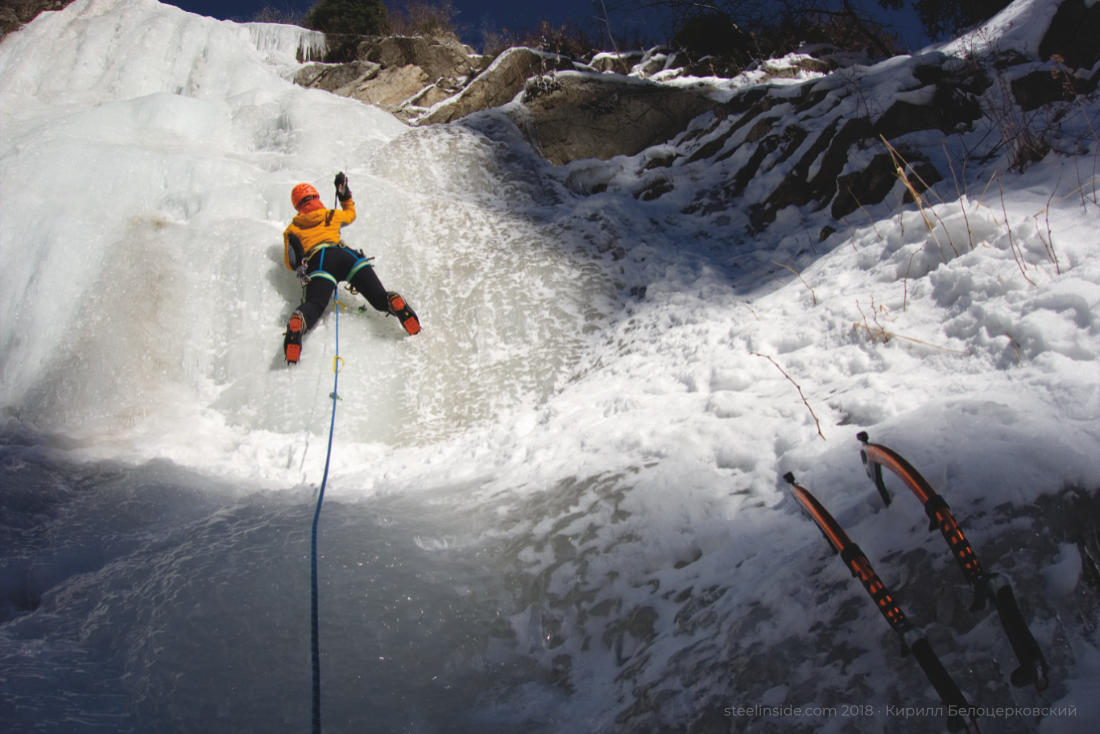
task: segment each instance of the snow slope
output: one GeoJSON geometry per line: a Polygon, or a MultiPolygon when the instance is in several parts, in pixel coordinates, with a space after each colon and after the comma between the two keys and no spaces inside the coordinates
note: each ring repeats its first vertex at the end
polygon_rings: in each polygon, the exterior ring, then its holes
{"type": "MultiPolygon", "coordinates": [[[[717,216],[691,220],[663,201],[644,203],[614,191],[580,197],[567,184],[586,164],[556,170],[535,157],[505,119],[490,113],[467,125],[408,129],[380,110],[291,84],[298,45],[318,42],[298,28],[212,21],[148,0],[77,0],[0,42],[0,257],[8,266],[0,302],[1,482],[0,717],[23,731],[275,731],[305,727],[309,717],[308,525],[325,458],[337,317],[333,309],[307,338],[302,365],[281,365],[281,331],[301,292],[281,263],[281,232],[291,215],[288,190],[301,179],[326,188],[336,170],[348,171],[360,214],[344,238],[373,256],[382,282],[408,296],[426,327],[415,339],[378,313],[340,313],[340,397],[321,539],[321,625],[326,729],[398,731],[931,731],[943,726],[935,711],[902,717],[893,706],[934,706],[937,698],[855,583],[790,500],[780,474],[792,470],[846,525],[975,705],[1010,707],[993,731],[1091,731],[1100,666],[1096,625],[1096,488],[1100,486],[1100,267],[1095,136],[1084,133],[1098,107],[1086,99],[1067,116],[1066,135],[1081,132],[1081,156],[1049,158],[1018,175],[998,161],[960,171],[959,191],[941,183],[924,214],[899,200],[853,215],[824,243],[814,213],[787,210],[756,239],[717,216]],[[969,611],[968,590],[911,496],[882,508],[858,461],[857,431],[902,452],[944,493],[986,565],[1008,573],[1053,667],[1053,685],[1042,694],[1006,683],[1015,662],[994,617],[969,611]],[[873,724],[837,713],[855,705],[873,724]],[[742,716],[732,708],[777,706],[742,716]]],[[[1045,3],[1019,0],[1013,18],[1040,17],[1045,3]]],[[[638,163],[616,159],[622,178],[638,163]]]]}

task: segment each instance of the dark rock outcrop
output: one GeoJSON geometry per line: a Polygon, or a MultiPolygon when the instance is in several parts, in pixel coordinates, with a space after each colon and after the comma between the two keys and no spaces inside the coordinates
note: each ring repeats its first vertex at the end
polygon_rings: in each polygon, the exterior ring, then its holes
{"type": "Polygon", "coordinates": [[[73,1],[71,0],[4,0],[0,5],[0,39],[12,32],[16,31],[24,25],[32,20],[42,11],[51,11],[63,9],[73,1]]]}
{"type": "Polygon", "coordinates": [[[1100,3],[1093,3],[1089,8],[1083,0],[1062,1],[1039,47],[1039,55],[1041,60],[1049,60],[1056,54],[1071,69],[1091,69],[1100,59],[1100,3]]]}
{"type": "Polygon", "coordinates": [[[450,122],[479,111],[507,104],[525,89],[529,79],[538,78],[556,71],[576,69],[577,65],[571,60],[561,56],[546,53],[523,47],[515,47],[507,50],[494,60],[488,68],[475,78],[456,96],[439,105],[420,118],[417,122],[430,124],[450,122]]]}
{"type": "Polygon", "coordinates": [[[313,63],[301,68],[294,81],[303,86],[322,89],[380,107],[407,121],[418,116],[427,108],[458,93],[487,65],[488,59],[451,37],[414,36],[368,37],[329,35],[326,39],[326,49],[322,63],[313,63]]]}
{"type": "MultiPolygon", "coordinates": [[[[894,59],[884,67],[858,67],[797,85],[781,84],[754,86],[715,107],[713,119],[676,141],[677,155],[666,159],[666,165],[705,166],[724,161],[714,186],[684,207],[684,212],[705,214],[734,209],[746,212],[749,227],[757,231],[767,228],[781,210],[791,207],[828,211],[833,218],[842,218],[862,206],[880,203],[899,183],[895,163],[884,141],[904,140],[909,134],[933,131],[946,135],[969,129],[982,115],[979,98],[992,82],[974,66],[937,54],[925,56],[894,59]],[[908,77],[909,83],[898,89],[895,85],[908,77]]],[[[918,192],[944,177],[920,152],[901,146],[910,182],[918,192]]],[[[668,186],[652,188],[646,182],[636,190],[647,199],[669,194],[668,186]]]]}
{"type": "Polygon", "coordinates": [[[702,94],[691,90],[611,75],[576,73],[562,73],[540,83],[541,78],[528,85],[523,98],[523,111],[517,114],[518,121],[542,155],[552,163],[561,164],[584,158],[608,159],[620,155],[633,155],[652,145],[666,141],[683,131],[690,121],[716,105],[702,94]]]}

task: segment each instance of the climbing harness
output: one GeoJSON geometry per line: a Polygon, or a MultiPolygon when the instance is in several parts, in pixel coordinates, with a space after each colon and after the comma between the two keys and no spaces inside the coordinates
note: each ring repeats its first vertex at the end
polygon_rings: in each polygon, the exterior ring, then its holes
{"type": "Polygon", "coordinates": [[[358,256],[358,258],[352,266],[347,276],[346,280],[350,282],[359,271],[366,267],[373,267],[371,262],[375,257],[365,257],[361,250],[351,250],[345,247],[347,249],[358,256]]]}
{"type": "Polygon", "coordinates": [[[336,277],[324,269],[324,262],[326,251],[330,245],[322,245],[320,248],[320,259],[318,263],[318,268],[312,272],[308,274],[310,278],[321,278],[330,281],[337,288],[339,282],[336,277]]]}
{"type": "Polygon", "coordinates": [[[986,572],[981,564],[945,500],[911,464],[896,452],[884,446],[870,442],[867,432],[860,432],[856,437],[862,443],[861,458],[868,473],[886,505],[890,505],[891,497],[883,481],[882,468],[885,467],[898,476],[920,500],[930,521],[929,530],[940,529],[966,579],[976,594],[971,611],[983,608],[987,599],[991,599],[1020,666],[1010,675],[1014,686],[1021,687],[1031,683],[1039,692],[1049,685],[1049,667],[1019,608],[1010,582],[1003,574],[986,572]]]}
{"type": "MultiPolygon", "coordinates": [[[[373,267],[374,256],[366,257],[361,250],[353,249],[341,241],[334,243],[324,243],[314,248],[308,255],[300,260],[297,266],[296,271],[300,285],[305,289],[312,277],[318,277],[330,281],[337,287],[339,281],[330,273],[324,269],[324,256],[327,249],[334,247],[342,249],[357,256],[344,280],[348,284],[354,277],[354,276],[365,267],[373,267]],[[311,260],[320,251],[320,257],[317,270],[309,272],[311,260]]],[[[353,294],[357,292],[349,284],[346,288],[353,294]]]]}

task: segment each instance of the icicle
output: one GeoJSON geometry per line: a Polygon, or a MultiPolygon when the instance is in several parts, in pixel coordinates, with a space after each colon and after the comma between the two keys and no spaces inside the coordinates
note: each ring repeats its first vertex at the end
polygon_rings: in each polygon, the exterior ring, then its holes
{"type": "Polygon", "coordinates": [[[264,57],[284,63],[297,63],[320,60],[328,50],[324,33],[290,25],[267,23],[250,23],[244,25],[248,30],[250,42],[264,57]]]}

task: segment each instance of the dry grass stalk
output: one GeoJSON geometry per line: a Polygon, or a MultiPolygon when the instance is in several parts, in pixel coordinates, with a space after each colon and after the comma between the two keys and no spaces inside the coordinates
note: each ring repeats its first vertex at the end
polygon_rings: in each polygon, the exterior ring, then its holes
{"type": "Polygon", "coordinates": [[[901,181],[915,201],[921,213],[927,227],[931,231],[935,228],[927,214],[926,215],[922,196],[918,192],[906,173],[905,169],[908,165],[907,163],[897,150],[889,142],[883,135],[879,136],[887,148],[892,160],[897,178],[901,181]]]}
{"type": "Polygon", "coordinates": [[[923,340],[891,332],[881,327],[872,327],[865,323],[853,322],[853,331],[864,330],[868,332],[872,340],[880,341],[884,344],[895,338],[943,352],[965,356],[969,356],[972,353],[968,350],[960,350],[939,346],[923,340]]]}
{"type": "Polygon", "coordinates": [[[797,270],[790,266],[771,259],[771,263],[787,270],[796,276],[810,292],[815,306],[818,304],[814,290],[806,281],[797,270]]]}
{"type": "Polygon", "coordinates": [[[906,172],[907,168],[924,188],[925,192],[934,194],[943,203],[943,199],[934,190],[905,159],[897,149],[888,142],[884,136],[880,135],[880,139],[884,142],[891,157],[897,178],[904,184],[910,195],[916,203],[928,230],[939,248],[943,257],[943,247],[936,232],[935,226],[930,219],[929,214],[939,223],[955,256],[959,256],[960,252],[954,243],[948,228],[934,208],[926,207],[924,196],[918,191],[906,172]]]}
{"type": "Polygon", "coordinates": [[[853,331],[865,330],[873,341],[879,341],[884,344],[895,338],[928,347],[936,350],[965,356],[970,354],[970,350],[958,350],[936,345],[920,339],[894,333],[882,326],[878,319],[878,310],[875,306],[872,298],[872,318],[874,322],[874,327],[869,322],[861,304],[857,300],[857,308],[860,312],[863,322],[853,322],[853,331]]]}
{"type": "Polygon", "coordinates": [[[805,396],[799,384],[770,356],[756,352],[751,352],[752,355],[764,358],[771,362],[790,383],[794,385],[800,396],[803,403],[814,420],[817,428],[817,433],[822,440],[826,440],[821,428],[820,422],[805,396]]]}
{"type": "Polygon", "coordinates": [[[873,341],[880,341],[884,344],[895,338],[901,340],[927,347],[935,350],[958,355],[968,356],[972,353],[968,350],[960,350],[939,346],[923,340],[891,332],[882,327],[872,327],[865,323],[853,322],[853,331],[865,330],[873,341]]]}
{"type": "MultiPolygon", "coordinates": [[[[967,232],[971,250],[975,248],[973,231],[970,224],[969,217],[966,205],[966,198],[965,193],[961,190],[958,176],[957,176],[949,153],[947,149],[946,143],[942,143],[945,158],[952,176],[957,196],[960,206],[967,232]]],[[[964,159],[964,168],[963,172],[965,177],[965,166],[966,162],[964,159]]]]}
{"type": "Polygon", "coordinates": [[[1005,225],[1009,236],[1010,249],[1024,279],[1033,286],[1038,285],[1026,273],[1022,250],[1018,251],[1018,246],[1016,245],[1012,230],[1008,217],[1003,188],[998,177],[998,184],[1003,212],[1005,219],[1005,225]]]}
{"type": "Polygon", "coordinates": [[[849,194],[856,201],[859,208],[867,217],[870,223],[872,228],[879,240],[884,242],[885,238],[878,229],[876,222],[870,213],[855,194],[852,192],[849,186],[847,190],[849,194]]]}
{"type": "Polygon", "coordinates": [[[1061,275],[1060,263],[1054,247],[1052,229],[1050,222],[1050,209],[1051,203],[1054,197],[1054,191],[1052,191],[1046,206],[1039,212],[1032,216],[1037,219],[1040,214],[1044,215],[1047,234],[1047,238],[1044,239],[1041,232],[1037,233],[1039,238],[1047,252],[1049,257],[1053,263],[1057,274],[1061,275]]]}

